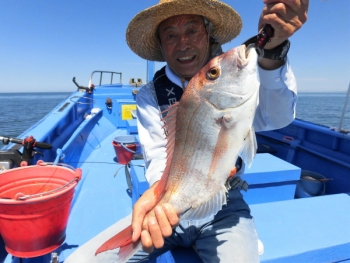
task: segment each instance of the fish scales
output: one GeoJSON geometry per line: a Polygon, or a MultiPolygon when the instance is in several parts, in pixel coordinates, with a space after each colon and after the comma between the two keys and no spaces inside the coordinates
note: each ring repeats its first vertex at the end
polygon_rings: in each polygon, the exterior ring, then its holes
{"type": "MultiPolygon", "coordinates": [[[[167,181],[161,203],[171,203],[176,211],[180,214],[189,209],[197,207],[207,202],[224,189],[225,182],[239,155],[243,155],[243,159],[251,163],[253,156],[245,156],[244,148],[248,148],[251,155],[255,155],[256,147],[255,137],[252,125],[256,108],[259,83],[257,77],[255,55],[251,53],[247,60],[245,56],[245,46],[240,46],[212,60],[197,74],[192,78],[179,103],[174,107],[178,107],[176,118],[176,130],[175,135],[168,132],[168,136],[175,136],[175,146],[170,165],[167,181]],[[218,75],[211,79],[208,75],[212,69],[217,70],[218,75]]],[[[208,211],[207,216],[215,214],[222,204],[218,203],[212,211],[208,211]]]]}

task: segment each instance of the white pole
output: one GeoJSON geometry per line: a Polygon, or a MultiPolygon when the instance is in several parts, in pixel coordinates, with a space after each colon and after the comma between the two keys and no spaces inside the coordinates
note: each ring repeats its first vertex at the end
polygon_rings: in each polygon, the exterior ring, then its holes
{"type": "Polygon", "coordinates": [[[349,85],[348,90],[346,98],[344,105],[342,114],[339,126],[339,133],[342,129],[343,123],[347,107],[349,101],[350,93],[350,82],[349,85]]]}
{"type": "Polygon", "coordinates": [[[147,74],[146,78],[147,76],[146,83],[149,83],[147,82],[152,81],[155,73],[155,63],[156,62],[147,60],[147,74]]]}

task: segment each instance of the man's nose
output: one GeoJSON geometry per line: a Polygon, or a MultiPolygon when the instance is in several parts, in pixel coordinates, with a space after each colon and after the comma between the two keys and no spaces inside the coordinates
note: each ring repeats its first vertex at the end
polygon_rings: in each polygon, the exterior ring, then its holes
{"type": "Polygon", "coordinates": [[[182,50],[181,51],[188,49],[190,46],[190,41],[189,37],[185,36],[181,36],[180,38],[179,36],[179,40],[177,44],[178,48],[178,50],[182,50]]]}

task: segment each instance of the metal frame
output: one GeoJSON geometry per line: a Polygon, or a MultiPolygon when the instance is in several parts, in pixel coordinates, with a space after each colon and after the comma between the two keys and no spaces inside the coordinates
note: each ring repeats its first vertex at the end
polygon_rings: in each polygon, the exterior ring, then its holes
{"type": "Polygon", "coordinates": [[[96,73],[100,73],[100,79],[99,86],[101,86],[102,82],[102,76],[104,73],[108,73],[111,74],[111,80],[109,84],[113,84],[113,76],[114,74],[118,74],[120,77],[119,83],[122,83],[122,73],[120,72],[106,71],[100,70],[96,70],[98,71],[93,71],[90,76],[89,83],[89,87],[91,87],[93,75],[96,73]]]}

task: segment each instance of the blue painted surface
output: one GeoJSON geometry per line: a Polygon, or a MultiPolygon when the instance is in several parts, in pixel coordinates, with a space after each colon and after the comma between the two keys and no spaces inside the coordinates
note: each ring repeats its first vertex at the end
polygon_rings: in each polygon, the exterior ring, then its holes
{"type": "Polygon", "coordinates": [[[132,205],[136,204],[135,203],[139,198],[149,187],[149,185],[145,177],[146,168],[144,164],[144,160],[132,160],[130,164],[131,168],[130,175],[131,175],[132,183],[132,205]]]}
{"type": "Polygon", "coordinates": [[[268,263],[282,262],[285,263],[306,262],[311,263],[336,262],[350,258],[350,197],[344,194],[333,195],[269,203],[250,205],[251,209],[257,229],[259,237],[264,244],[265,250],[264,254],[260,257],[261,262],[268,263]]]}
{"type": "Polygon", "coordinates": [[[295,166],[268,153],[264,153],[260,154],[257,154],[250,169],[246,169],[244,175],[242,175],[242,179],[247,181],[249,185],[249,188],[247,192],[242,191],[245,200],[248,204],[252,204],[270,202],[294,199],[296,184],[300,177],[300,168],[295,166]]]}
{"type": "Polygon", "coordinates": [[[252,187],[256,184],[280,183],[299,180],[300,176],[300,168],[285,161],[270,154],[266,153],[257,154],[255,158],[251,167],[246,169],[242,179],[246,180],[252,187]]]}
{"type": "Polygon", "coordinates": [[[137,126],[137,121],[134,119],[130,120],[127,120],[127,122],[126,127],[130,135],[131,134],[136,134],[138,133],[137,126]]]}

